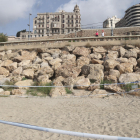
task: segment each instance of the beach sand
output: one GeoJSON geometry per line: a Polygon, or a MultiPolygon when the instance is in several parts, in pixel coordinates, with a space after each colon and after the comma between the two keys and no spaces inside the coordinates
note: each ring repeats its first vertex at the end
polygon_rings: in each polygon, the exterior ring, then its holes
{"type": "MultiPolygon", "coordinates": [[[[107,97],[103,99],[99,98],[59,98],[55,99],[47,97],[48,98],[39,98],[41,97],[33,98],[13,98],[7,97],[8,98],[0,97],[0,120],[16,122],[50,128],[64,130],[79,132],[95,134],[115,136],[140,138],[140,98],[131,96],[123,97],[114,97],[110,96],[112,97],[107,97]]],[[[60,134],[56,134],[23,128],[1,124],[0,125],[0,140],[90,140],[92,139],[78,137],[74,136],[69,136],[60,134]]]]}

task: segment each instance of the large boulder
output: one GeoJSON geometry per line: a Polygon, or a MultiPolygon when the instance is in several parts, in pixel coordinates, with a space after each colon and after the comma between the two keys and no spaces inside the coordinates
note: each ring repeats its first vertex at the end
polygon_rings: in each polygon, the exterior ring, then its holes
{"type": "Polygon", "coordinates": [[[100,82],[97,81],[97,82],[91,84],[88,88],[89,91],[92,91],[96,89],[100,89],[100,82]]]}
{"type": "Polygon", "coordinates": [[[83,47],[77,47],[73,50],[73,54],[80,56],[89,56],[89,55],[91,52],[91,50],[87,48],[83,47]]]}
{"type": "Polygon", "coordinates": [[[69,54],[67,55],[62,55],[60,58],[62,59],[62,63],[75,65],[76,67],[76,56],[73,54],[69,54]]]}
{"type": "Polygon", "coordinates": [[[140,66],[140,57],[137,61],[137,64],[139,68],[140,66]]]}
{"type": "Polygon", "coordinates": [[[104,64],[106,70],[114,69],[119,63],[119,62],[111,59],[107,59],[104,64]]]}
{"type": "Polygon", "coordinates": [[[118,58],[119,55],[117,51],[108,51],[107,57],[110,59],[114,59],[118,58]]]}
{"type": "Polygon", "coordinates": [[[117,68],[121,74],[124,73],[132,73],[133,71],[133,64],[131,63],[122,63],[118,65],[117,64],[117,68]]]}
{"type": "Polygon", "coordinates": [[[59,58],[55,58],[57,59],[53,59],[49,61],[49,64],[53,66],[53,65],[57,65],[57,64],[62,62],[63,61],[59,58]]]}
{"type": "Polygon", "coordinates": [[[99,59],[97,60],[102,59],[102,55],[99,53],[93,52],[95,53],[90,54],[90,58],[95,59],[99,59]]]}
{"type": "Polygon", "coordinates": [[[71,77],[75,78],[80,74],[81,70],[80,68],[74,66],[69,64],[69,65],[64,64],[62,65],[57,69],[56,68],[55,75],[56,77],[63,76],[65,78],[71,77]]]}
{"type": "Polygon", "coordinates": [[[101,98],[103,97],[106,97],[108,93],[106,90],[96,89],[89,95],[93,95],[91,96],[101,98]]]}
{"type": "Polygon", "coordinates": [[[122,47],[120,49],[120,57],[123,57],[125,54],[126,50],[122,47]]]}
{"type": "Polygon", "coordinates": [[[104,89],[108,91],[117,93],[118,92],[124,92],[124,90],[123,90],[116,84],[114,85],[104,85],[104,89]]]}
{"type": "Polygon", "coordinates": [[[136,47],[132,45],[125,45],[125,47],[124,45],[125,49],[134,49],[136,47]]]}
{"type": "Polygon", "coordinates": [[[115,59],[115,60],[121,63],[128,63],[130,61],[126,58],[123,58],[122,57],[115,59]]]}
{"type": "Polygon", "coordinates": [[[109,75],[115,76],[115,77],[119,78],[120,76],[120,72],[117,70],[110,69],[112,70],[109,71],[109,75]]]}
{"type": "Polygon", "coordinates": [[[89,87],[90,83],[89,79],[87,78],[84,78],[77,80],[75,84],[78,90],[79,89],[87,89],[89,87]]]}
{"type": "Polygon", "coordinates": [[[50,54],[51,54],[51,55],[55,60],[55,58],[59,58],[60,54],[61,54],[61,50],[59,49],[50,49],[45,51],[50,54]]]}
{"type": "Polygon", "coordinates": [[[1,63],[1,67],[6,67],[14,62],[11,60],[6,60],[1,63]]]}
{"type": "Polygon", "coordinates": [[[27,52],[22,53],[22,55],[17,57],[15,57],[15,60],[19,62],[23,61],[24,60],[29,60],[33,61],[37,55],[37,52],[35,51],[29,52],[25,51],[27,52]]]}
{"type": "MultiPolygon", "coordinates": [[[[48,53],[41,53],[40,55],[42,59],[47,59],[45,58],[50,57],[52,56],[48,53]]],[[[53,57],[52,58],[53,60],[53,57]]]]}
{"type": "Polygon", "coordinates": [[[17,62],[13,62],[15,63],[12,63],[5,67],[10,71],[11,72],[16,69],[17,69],[17,62]]]}
{"type": "Polygon", "coordinates": [[[26,94],[26,90],[24,89],[13,89],[12,91],[12,95],[22,95],[26,94]]]}
{"type": "Polygon", "coordinates": [[[119,82],[121,83],[126,82],[124,83],[128,82],[131,82],[140,81],[140,74],[134,73],[128,73],[126,74],[121,74],[121,76],[119,78],[119,82]]]}
{"type": "Polygon", "coordinates": [[[104,66],[99,64],[90,64],[88,65],[84,65],[82,68],[81,73],[91,80],[99,81],[99,83],[102,79],[103,81],[104,76],[103,69],[104,71],[104,66]]]}
{"type": "Polygon", "coordinates": [[[103,64],[104,61],[103,61],[96,59],[91,59],[91,62],[89,63],[94,64],[103,64]]]}
{"type": "Polygon", "coordinates": [[[137,58],[137,52],[133,49],[129,49],[131,50],[126,50],[125,53],[123,57],[130,58],[130,57],[137,58]]]}
{"type": "Polygon", "coordinates": [[[113,51],[118,51],[119,53],[121,46],[114,46],[110,49],[113,51]]]}
{"type": "Polygon", "coordinates": [[[12,74],[14,76],[18,76],[22,73],[23,69],[22,67],[19,67],[13,71],[12,74]]]}
{"type": "Polygon", "coordinates": [[[6,84],[5,83],[6,81],[10,81],[10,78],[8,76],[7,79],[5,75],[0,75],[0,85],[6,84]]]}
{"type": "Polygon", "coordinates": [[[63,50],[70,52],[72,52],[75,48],[75,46],[65,46],[63,50]]]}
{"type": "Polygon", "coordinates": [[[22,75],[28,78],[29,78],[33,79],[34,77],[34,70],[32,69],[27,69],[23,71],[22,75]]]}
{"type": "Polygon", "coordinates": [[[30,69],[34,69],[34,71],[38,71],[40,68],[40,64],[31,64],[29,65],[25,65],[21,68],[23,68],[23,70],[30,69]]]}
{"type": "Polygon", "coordinates": [[[80,67],[81,69],[82,66],[87,65],[90,63],[90,59],[87,57],[81,56],[83,57],[79,57],[77,60],[77,67],[80,67]]]}
{"type": "Polygon", "coordinates": [[[94,47],[93,48],[93,53],[106,53],[108,51],[102,47],[96,47],[98,48],[94,47]]]}
{"type": "Polygon", "coordinates": [[[107,80],[113,83],[117,83],[117,79],[118,81],[117,77],[113,75],[110,75],[106,77],[106,81],[107,80]]]}
{"type": "Polygon", "coordinates": [[[34,60],[33,59],[33,64],[38,64],[42,63],[42,59],[37,56],[36,56],[34,60]]]}
{"type": "Polygon", "coordinates": [[[4,57],[5,53],[5,51],[1,52],[0,53],[0,59],[2,59],[4,57]]]}
{"type": "Polygon", "coordinates": [[[42,75],[38,77],[37,78],[38,82],[43,83],[43,84],[50,83],[52,81],[50,80],[48,75],[42,75]]]}
{"type": "Polygon", "coordinates": [[[40,64],[41,68],[48,67],[49,65],[47,61],[45,61],[40,64]]]}
{"type": "Polygon", "coordinates": [[[31,62],[31,60],[25,60],[21,61],[19,64],[18,62],[18,67],[21,67],[29,65],[31,62]]]}
{"type": "Polygon", "coordinates": [[[136,58],[130,57],[128,61],[130,63],[134,66],[136,67],[137,66],[137,62],[136,58]]]}
{"type": "Polygon", "coordinates": [[[0,67],[0,75],[10,76],[9,75],[9,71],[6,69],[2,67],[0,67]]]}
{"type": "Polygon", "coordinates": [[[26,80],[22,81],[19,81],[15,83],[15,86],[17,86],[17,88],[22,89],[28,89],[30,87],[23,87],[26,86],[32,86],[33,82],[33,80],[26,80]]]}

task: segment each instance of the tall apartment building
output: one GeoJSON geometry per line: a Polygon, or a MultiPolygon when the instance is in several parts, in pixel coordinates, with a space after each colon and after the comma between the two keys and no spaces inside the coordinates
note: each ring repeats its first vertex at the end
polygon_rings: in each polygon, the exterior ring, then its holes
{"type": "Polygon", "coordinates": [[[73,12],[67,12],[63,11],[63,10],[58,12],[52,13],[40,13],[36,15],[38,16],[34,18],[33,23],[33,34],[36,36],[48,36],[56,34],[63,34],[80,30],[81,28],[81,19],[80,10],[78,5],[77,4],[74,8],[73,12]]]}
{"type": "Polygon", "coordinates": [[[111,27],[115,28],[115,24],[119,21],[122,20],[116,17],[118,16],[114,16],[111,18],[106,19],[103,23],[103,28],[111,28],[111,27]]]}
{"type": "Polygon", "coordinates": [[[140,4],[135,4],[137,5],[134,5],[126,10],[125,12],[125,16],[117,23],[116,24],[115,26],[118,27],[125,27],[136,26],[140,26],[140,4]]]}
{"type": "MultiPolygon", "coordinates": [[[[79,31],[81,28],[81,17],[80,10],[78,5],[77,4],[74,8],[73,12],[66,12],[63,10],[58,12],[52,13],[39,13],[36,15],[38,16],[33,19],[33,32],[30,33],[30,37],[37,37],[48,36],[60,34],[64,34],[72,32],[79,31]]],[[[20,36],[22,38],[28,38],[29,36],[29,32],[24,32],[26,33],[21,33],[20,36]]]]}

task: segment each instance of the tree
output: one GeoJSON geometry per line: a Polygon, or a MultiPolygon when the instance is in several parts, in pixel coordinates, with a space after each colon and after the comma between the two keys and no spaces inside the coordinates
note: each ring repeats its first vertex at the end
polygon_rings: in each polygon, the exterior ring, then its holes
{"type": "Polygon", "coordinates": [[[26,32],[26,28],[25,30],[18,31],[16,35],[16,37],[20,37],[20,32],[26,32]]]}
{"type": "Polygon", "coordinates": [[[4,42],[8,41],[8,38],[6,34],[0,33],[0,42],[4,42]]]}

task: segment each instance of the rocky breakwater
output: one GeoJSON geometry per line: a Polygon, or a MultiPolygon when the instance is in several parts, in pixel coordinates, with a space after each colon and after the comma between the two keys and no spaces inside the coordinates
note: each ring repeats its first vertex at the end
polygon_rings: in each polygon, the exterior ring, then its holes
{"type": "MultiPolygon", "coordinates": [[[[18,86],[15,88],[2,87],[0,90],[0,95],[25,95],[30,88],[26,87],[18,87],[19,86],[43,85],[50,83],[50,85],[58,86],[60,87],[49,88],[47,91],[51,97],[66,96],[70,93],[73,95],[100,95],[97,97],[102,97],[107,96],[101,94],[106,94],[112,92],[116,93],[125,91],[123,87],[116,85],[109,85],[101,86],[96,84],[105,83],[116,83],[129,82],[140,81],[140,50],[137,46],[128,45],[124,46],[119,46],[105,47],[101,46],[99,47],[85,46],[79,47],[67,46],[63,48],[59,49],[51,49],[41,48],[29,50],[12,50],[4,51],[0,52],[0,84],[3,85],[13,85],[18,86]],[[62,86],[70,86],[66,88],[62,86]],[[73,89],[77,89],[76,91],[73,89]],[[74,86],[77,85],[77,87],[74,86]]],[[[40,92],[36,93],[38,95],[42,94],[40,88],[40,92]]]]}

